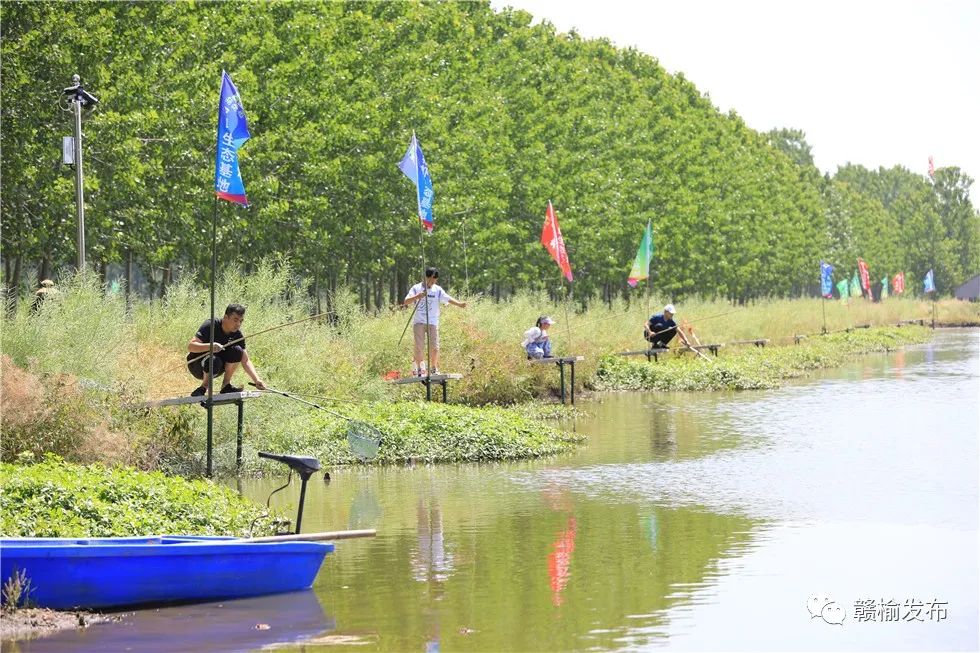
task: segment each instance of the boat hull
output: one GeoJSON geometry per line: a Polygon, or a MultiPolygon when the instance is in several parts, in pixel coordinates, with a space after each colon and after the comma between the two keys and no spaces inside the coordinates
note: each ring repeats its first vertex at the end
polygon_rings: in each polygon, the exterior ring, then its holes
{"type": "Polygon", "coordinates": [[[4,583],[17,571],[22,571],[30,582],[29,605],[55,609],[108,609],[152,604],[222,600],[294,591],[311,587],[325,556],[335,549],[332,543],[310,542],[253,543],[229,537],[161,536],[150,537],[88,539],[66,538],[21,538],[0,540],[0,583],[4,583]]]}

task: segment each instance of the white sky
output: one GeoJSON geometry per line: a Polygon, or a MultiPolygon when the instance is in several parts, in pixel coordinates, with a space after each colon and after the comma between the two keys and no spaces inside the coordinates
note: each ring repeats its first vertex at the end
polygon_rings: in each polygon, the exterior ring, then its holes
{"type": "MultiPolygon", "coordinates": [[[[632,46],[654,57],[671,73],[682,72],[724,112],[734,109],[752,129],[762,132],[778,127],[803,129],[819,169],[833,173],[847,161],[873,168],[900,165],[925,176],[931,154],[937,167],[957,165],[974,179],[980,178],[980,0],[645,0],[491,0],[495,9],[512,6],[549,21],[562,33],[574,29],[585,38],[607,37],[618,47],[632,46]]],[[[974,184],[971,194],[975,202],[980,184],[974,184]]]]}

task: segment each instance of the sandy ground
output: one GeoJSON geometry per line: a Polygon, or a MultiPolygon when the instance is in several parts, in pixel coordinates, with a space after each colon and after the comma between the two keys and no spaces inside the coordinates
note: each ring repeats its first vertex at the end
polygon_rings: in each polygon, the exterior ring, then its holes
{"type": "Polygon", "coordinates": [[[114,620],[116,617],[84,612],[57,611],[37,608],[21,608],[14,611],[6,611],[0,612],[0,640],[34,639],[63,629],[74,628],[83,628],[92,624],[114,620]]]}

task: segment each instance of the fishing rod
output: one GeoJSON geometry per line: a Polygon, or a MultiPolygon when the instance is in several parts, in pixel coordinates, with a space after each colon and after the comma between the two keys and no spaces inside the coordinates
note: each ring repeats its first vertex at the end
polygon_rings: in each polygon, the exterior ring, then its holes
{"type": "MultiPolygon", "coordinates": [[[[262,392],[279,395],[318,409],[348,422],[347,432],[346,432],[348,443],[355,455],[363,461],[371,460],[377,455],[380,445],[384,439],[384,434],[375,427],[361,420],[349,417],[312,402],[300,398],[291,393],[266,387],[262,392]]],[[[253,381],[248,384],[257,387],[253,381]]]]}
{"type": "MultiPolygon", "coordinates": [[[[576,325],[578,327],[582,327],[610,319],[623,317],[634,309],[628,309],[625,311],[601,318],[600,318],[576,325]]],[[[689,323],[705,321],[740,311],[742,309],[736,308],[724,312],[704,317],[686,321],[689,323]]]]}
{"type": "Polygon", "coordinates": [[[419,304],[423,300],[421,298],[416,301],[412,311],[400,337],[398,343],[400,346],[405,335],[410,324],[411,324],[419,304]]]}
{"type": "MultiPolygon", "coordinates": [[[[319,314],[275,326],[253,333],[247,337],[252,338],[265,333],[326,316],[330,313],[324,312],[319,314]]],[[[214,344],[221,344],[219,343],[212,343],[211,350],[202,353],[198,356],[192,359],[187,360],[180,365],[163,371],[168,372],[180,367],[184,367],[207,357],[214,348],[214,344]]],[[[221,345],[222,349],[246,340],[246,336],[242,337],[221,345]]],[[[205,345],[210,343],[201,343],[205,345]]]]}

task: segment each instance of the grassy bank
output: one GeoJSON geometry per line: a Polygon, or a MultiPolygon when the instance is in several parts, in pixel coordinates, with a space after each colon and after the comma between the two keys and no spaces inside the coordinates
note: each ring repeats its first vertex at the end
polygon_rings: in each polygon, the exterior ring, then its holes
{"type": "MultiPolygon", "coordinates": [[[[31,316],[27,299],[19,301],[12,315],[4,316],[2,351],[20,366],[46,374],[65,373],[123,391],[126,395],[154,398],[188,394],[195,384],[183,365],[187,342],[209,312],[207,288],[193,286],[186,280],[171,286],[164,300],[138,301],[128,312],[122,294],[105,293],[91,276],[63,283],[57,300],[46,303],[39,315],[31,316]]],[[[450,387],[451,401],[473,405],[508,404],[553,395],[558,377],[551,367],[528,365],[520,347],[521,336],[540,314],[551,314],[558,322],[551,331],[556,353],[585,355],[578,377],[583,382],[595,372],[601,357],[617,351],[643,348],[642,325],[650,310],[658,310],[668,298],[638,296],[636,303],[593,304],[588,311],[577,313],[555,305],[542,296],[524,295],[499,304],[483,297],[470,297],[467,309],[445,307],[441,327],[443,370],[463,373],[466,378],[450,387]]],[[[396,311],[375,316],[362,313],[352,295],[341,293],[334,297],[331,320],[311,320],[248,339],[249,352],[265,380],[273,386],[290,391],[369,401],[418,398],[424,393],[421,385],[393,386],[382,380],[390,372],[409,372],[412,335],[401,338],[409,311],[396,311]]],[[[816,299],[767,300],[740,307],[722,301],[695,299],[678,302],[678,323],[688,322],[703,342],[728,342],[767,337],[774,344],[792,344],[794,335],[819,333],[825,324],[831,332],[862,324],[891,325],[907,319],[931,319],[932,304],[918,299],[889,298],[877,305],[858,298],[846,304],[816,299]]],[[[248,305],[244,329],[246,335],[311,315],[314,311],[303,289],[294,287],[288,270],[264,263],[250,275],[231,268],[219,280],[216,299],[219,310],[232,301],[248,305]]],[[[980,324],[980,305],[950,300],[937,303],[939,323],[980,324]]]]}
{"type": "MultiPolygon", "coordinates": [[[[569,447],[569,439],[542,421],[504,407],[555,397],[559,378],[553,366],[529,365],[518,343],[539,314],[552,314],[559,322],[552,330],[555,353],[586,356],[577,371],[577,383],[598,388],[639,387],[658,388],[771,387],[778,380],[810,368],[807,356],[817,356],[822,367],[861,348],[811,352],[811,345],[828,339],[811,338],[806,346],[777,348],[802,333],[819,333],[825,323],[831,331],[864,324],[893,324],[902,320],[931,318],[932,304],[920,300],[891,298],[876,305],[859,298],[846,304],[807,299],[762,301],[740,308],[721,301],[694,299],[678,302],[678,320],[693,328],[704,343],[768,337],[772,344],[763,351],[730,345],[713,365],[671,360],[672,373],[663,377],[660,366],[608,358],[612,352],[643,348],[641,331],[649,306],[659,307],[668,298],[643,296],[635,303],[598,304],[580,313],[552,304],[544,296],[524,295],[502,303],[470,296],[468,308],[445,307],[442,323],[443,370],[464,373],[465,379],[450,385],[450,401],[467,406],[440,407],[416,405],[425,390],[420,384],[393,386],[382,377],[409,369],[411,336],[401,339],[409,311],[371,315],[363,313],[350,293],[333,296],[330,319],[311,320],[248,338],[248,350],[262,377],[270,386],[309,397],[351,417],[364,416],[388,435],[379,458],[382,462],[480,460],[548,455],[569,447]]],[[[8,462],[21,451],[53,451],[78,462],[100,461],[185,474],[199,473],[203,467],[205,412],[195,405],[179,409],[135,410],[130,407],[144,400],[187,395],[196,384],[184,367],[186,344],[209,311],[208,292],[186,280],[172,286],[162,300],[138,300],[128,309],[123,294],[106,292],[91,274],[63,281],[57,294],[32,315],[27,297],[11,303],[3,319],[2,454],[8,462]]],[[[259,472],[253,453],[261,449],[315,453],[328,465],[350,461],[337,436],[340,421],[286,399],[271,396],[247,403],[245,440],[247,469],[259,472]]],[[[288,270],[265,261],[250,275],[231,268],[218,279],[217,306],[239,301],[248,307],[244,329],[247,336],[313,314],[305,289],[295,287],[288,270]]],[[[235,460],[235,410],[216,408],[216,459],[220,471],[229,471],[235,460]]],[[[937,304],[939,322],[980,323],[978,305],[949,300],[937,304]]]]}
{"type": "Polygon", "coordinates": [[[614,356],[603,357],[591,383],[596,390],[635,390],[690,391],[768,389],[779,387],[784,380],[804,376],[813,370],[839,366],[856,355],[894,350],[903,346],[927,341],[931,336],[931,329],[919,326],[908,326],[857,330],[810,338],[799,346],[754,348],[744,350],[737,355],[712,357],[710,364],[691,356],[662,358],[660,364],[614,356]]]}

